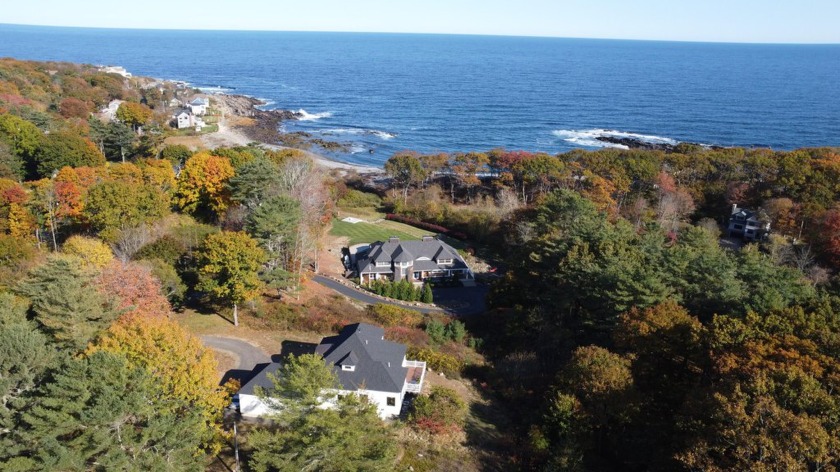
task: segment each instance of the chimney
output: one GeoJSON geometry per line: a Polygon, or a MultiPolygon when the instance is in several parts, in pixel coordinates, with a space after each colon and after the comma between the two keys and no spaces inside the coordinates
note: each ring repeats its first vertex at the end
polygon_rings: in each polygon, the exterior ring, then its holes
{"type": "Polygon", "coordinates": [[[394,243],[398,244],[400,241],[399,237],[395,236],[391,236],[388,242],[390,243],[394,243]]]}
{"type": "Polygon", "coordinates": [[[430,235],[425,235],[427,236],[423,236],[422,239],[423,242],[429,242],[434,240],[434,237],[430,235]]]}
{"type": "Polygon", "coordinates": [[[390,360],[388,363],[388,366],[390,369],[391,365],[390,360]]]}
{"type": "Polygon", "coordinates": [[[738,211],[738,207],[736,203],[733,203],[732,208],[732,214],[734,214],[738,211]]]}

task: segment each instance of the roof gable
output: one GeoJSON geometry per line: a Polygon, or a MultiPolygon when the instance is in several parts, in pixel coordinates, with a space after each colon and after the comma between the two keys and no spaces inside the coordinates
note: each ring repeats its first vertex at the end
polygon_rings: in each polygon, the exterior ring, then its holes
{"type": "Polygon", "coordinates": [[[315,351],[322,355],[327,363],[333,367],[344,389],[349,390],[363,389],[390,392],[401,392],[408,369],[402,366],[406,350],[404,345],[384,340],[384,329],[365,323],[347,325],[338,335],[324,338],[315,351]],[[352,371],[340,369],[344,365],[352,365],[356,368],[352,371]]]}
{"type": "Polygon", "coordinates": [[[436,261],[440,259],[451,259],[458,262],[457,267],[468,267],[456,250],[444,242],[433,238],[424,238],[424,240],[401,241],[394,239],[384,242],[376,242],[371,245],[371,249],[367,256],[360,257],[357,262],[359,273],[372,270],[371,265],[377,262],[393,262],[402,263],[414,261],[436,261]]]}

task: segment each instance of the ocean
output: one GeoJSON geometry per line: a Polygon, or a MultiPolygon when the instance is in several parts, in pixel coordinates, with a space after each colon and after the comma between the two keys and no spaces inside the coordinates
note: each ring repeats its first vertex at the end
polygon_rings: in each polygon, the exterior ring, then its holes
{"type": "Polygon", "coordinates": [[[840,45],[768,45],[444,35],[93,29],[0,25],[0,56],[123,66],[134,74],[189,82],[193,86],[263,98],[269,107],[301,111],[306,119],[283,124],[287,131],[307,131],[325,139],[347,143],[351,151],[330,156],[349,163],[380,165],[396,151],[451,152],[499,148],[557,153],[577,148],[594,149],[607,144],[594,139],[598,136],[627,136],[659,142],[685,141],[711,145],[786,148],[840,145],[840,45]]]}

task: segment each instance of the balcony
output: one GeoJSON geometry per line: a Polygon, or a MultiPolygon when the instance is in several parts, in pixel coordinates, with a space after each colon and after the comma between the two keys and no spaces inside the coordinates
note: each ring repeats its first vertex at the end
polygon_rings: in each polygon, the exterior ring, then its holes
{"type": "Polygon", "coordinates": [[[413,361],[405,360],[402,367],[407,367],[408,369],[405,380],[404,391],[411,393],[421,393],[423,381],[425,377],[426,363],[421,361],[413,361]]]}

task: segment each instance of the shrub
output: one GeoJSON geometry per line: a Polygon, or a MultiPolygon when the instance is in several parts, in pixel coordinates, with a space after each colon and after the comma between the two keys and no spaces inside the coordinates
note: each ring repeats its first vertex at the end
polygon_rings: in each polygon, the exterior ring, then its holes
{"type": "Polygon", "coordinates": [[[161,158],[168,160],[174,164],[179,166],[186,162],[194,153],[186,146],[182,145],[166,145],[161,152],[161,158]]]}
{"type": "Polygon", "coordinates": [[[454,320],[448,324],[446,328],[446,333],[449,338],[458,343],[462,343],[465,338],[466,334],[466,330],[465,326],[463,322],[456,320],[454,320]]]}
{"type": "Polygon", "coordinates": [[[467,240],[467,235],[461,232],[451,230],[445,227],[438,225],[421,221],[400,215],[390,213],[386,215],[386,219],[401,222],[406,224],[438,233],[447,235],[456,239],[463,240],[467,240]]]}
{"type": "Polygon", "coordinates": [[[172,264],[158,258],[143,259],[142,264],[149,268],[153,276],[160,282],[162,291],[174,309],[182,306],[187,287],[186,286],[172,264]]]}
{"type": "Polygon", "coordinates": [[[371,305],[367,307],[367,313],[378,323],[386,327],[399,326],[418,326],[422,320],[422,315],[416,311],[392,305],[379,303],[380,304],[371,305]]]}
{"type": "Polygon", "coordinates": [[[411,359],[426,362],[428,367],[436,371],[442,372],[449,376],[459,375],[463,367],[463,362],[453,356],[438,352],[428,348],[412,348],[408,348],[407,357],[411,359]]]}
{"type": "Polygon", "coordinates": [[[454,320],[447,324],[445,324],[435,319],[431,319],[426,323],[425,330],[426,332],[434,343],[438,344],[442,344],[449,340],[455,341],[459,344],[463,342],[466,337],[466,328],[463,322],[456,320],[454,320]]]}
{"type": "Polygon", "coordinates": [[[418,346],[427,345],[429,342],[429,337],[423,330],[415,327],[399,326],[385,327],[386,339],[388,339],[405,345],[414,346],[418,346]]]}
{"type": "Polygon", "coordinates": [[[62,252],[66,254],[78,257],[81,261],[84,267],[94,269],[101,269],[108,265],[113,259],[113,254],[109,246],[98,239],[75,235],[67,239],[62,248],[62,252]]]}
{"type": "Polygon", "coordinates": [[[441,322],[434,319],[430,319],[426,324],[425,331],[429,336],[432,341],[437,344],[441,344],[445,342],[448,338],[446,325],[441,322]]]}
{"type": "Polygon", "coordinates": [[[399,282],[392,282],[381,280],[376,280],[372,282],[364,288],[378,295],[404,301],[419,301],[422,295],[422,289],[414,287],[412,283],[405,279],[399,282]]]}
{"type": "Polygon", "coordinates": [[[381,206],[382,202],[381,198],[375,194],[363,192],[355,189],[350,189],[343,197],[338,200],[337,206],[341,208],[357,208],[372,207],[377,208],[381,206]]]}
{"type": "Polygon", "coordinates": [[[433,298],[433,294],[430,283],[425,283],[423,287],[420,299],[423,303],[433,303],[434,299],[433,298]]]}
{"type": "Polygon", "coordinates": [[[157,240],[143,246],[134,256],[134,260],[142,260],[159,259],[174,266],[179,260],[181,256],[186,250],[185,245],[177,239],[169,235],[165,235],[157,240]]]}
{"type": "Polygon", "coordinates": [[[466,404],[453,389],[439,386],[433,386],[429,395],[419,396],[415,401],[409,419],[415,427],[433,434],[443,434],[457,431],[464,426],[467,412],[466,404]]]}

